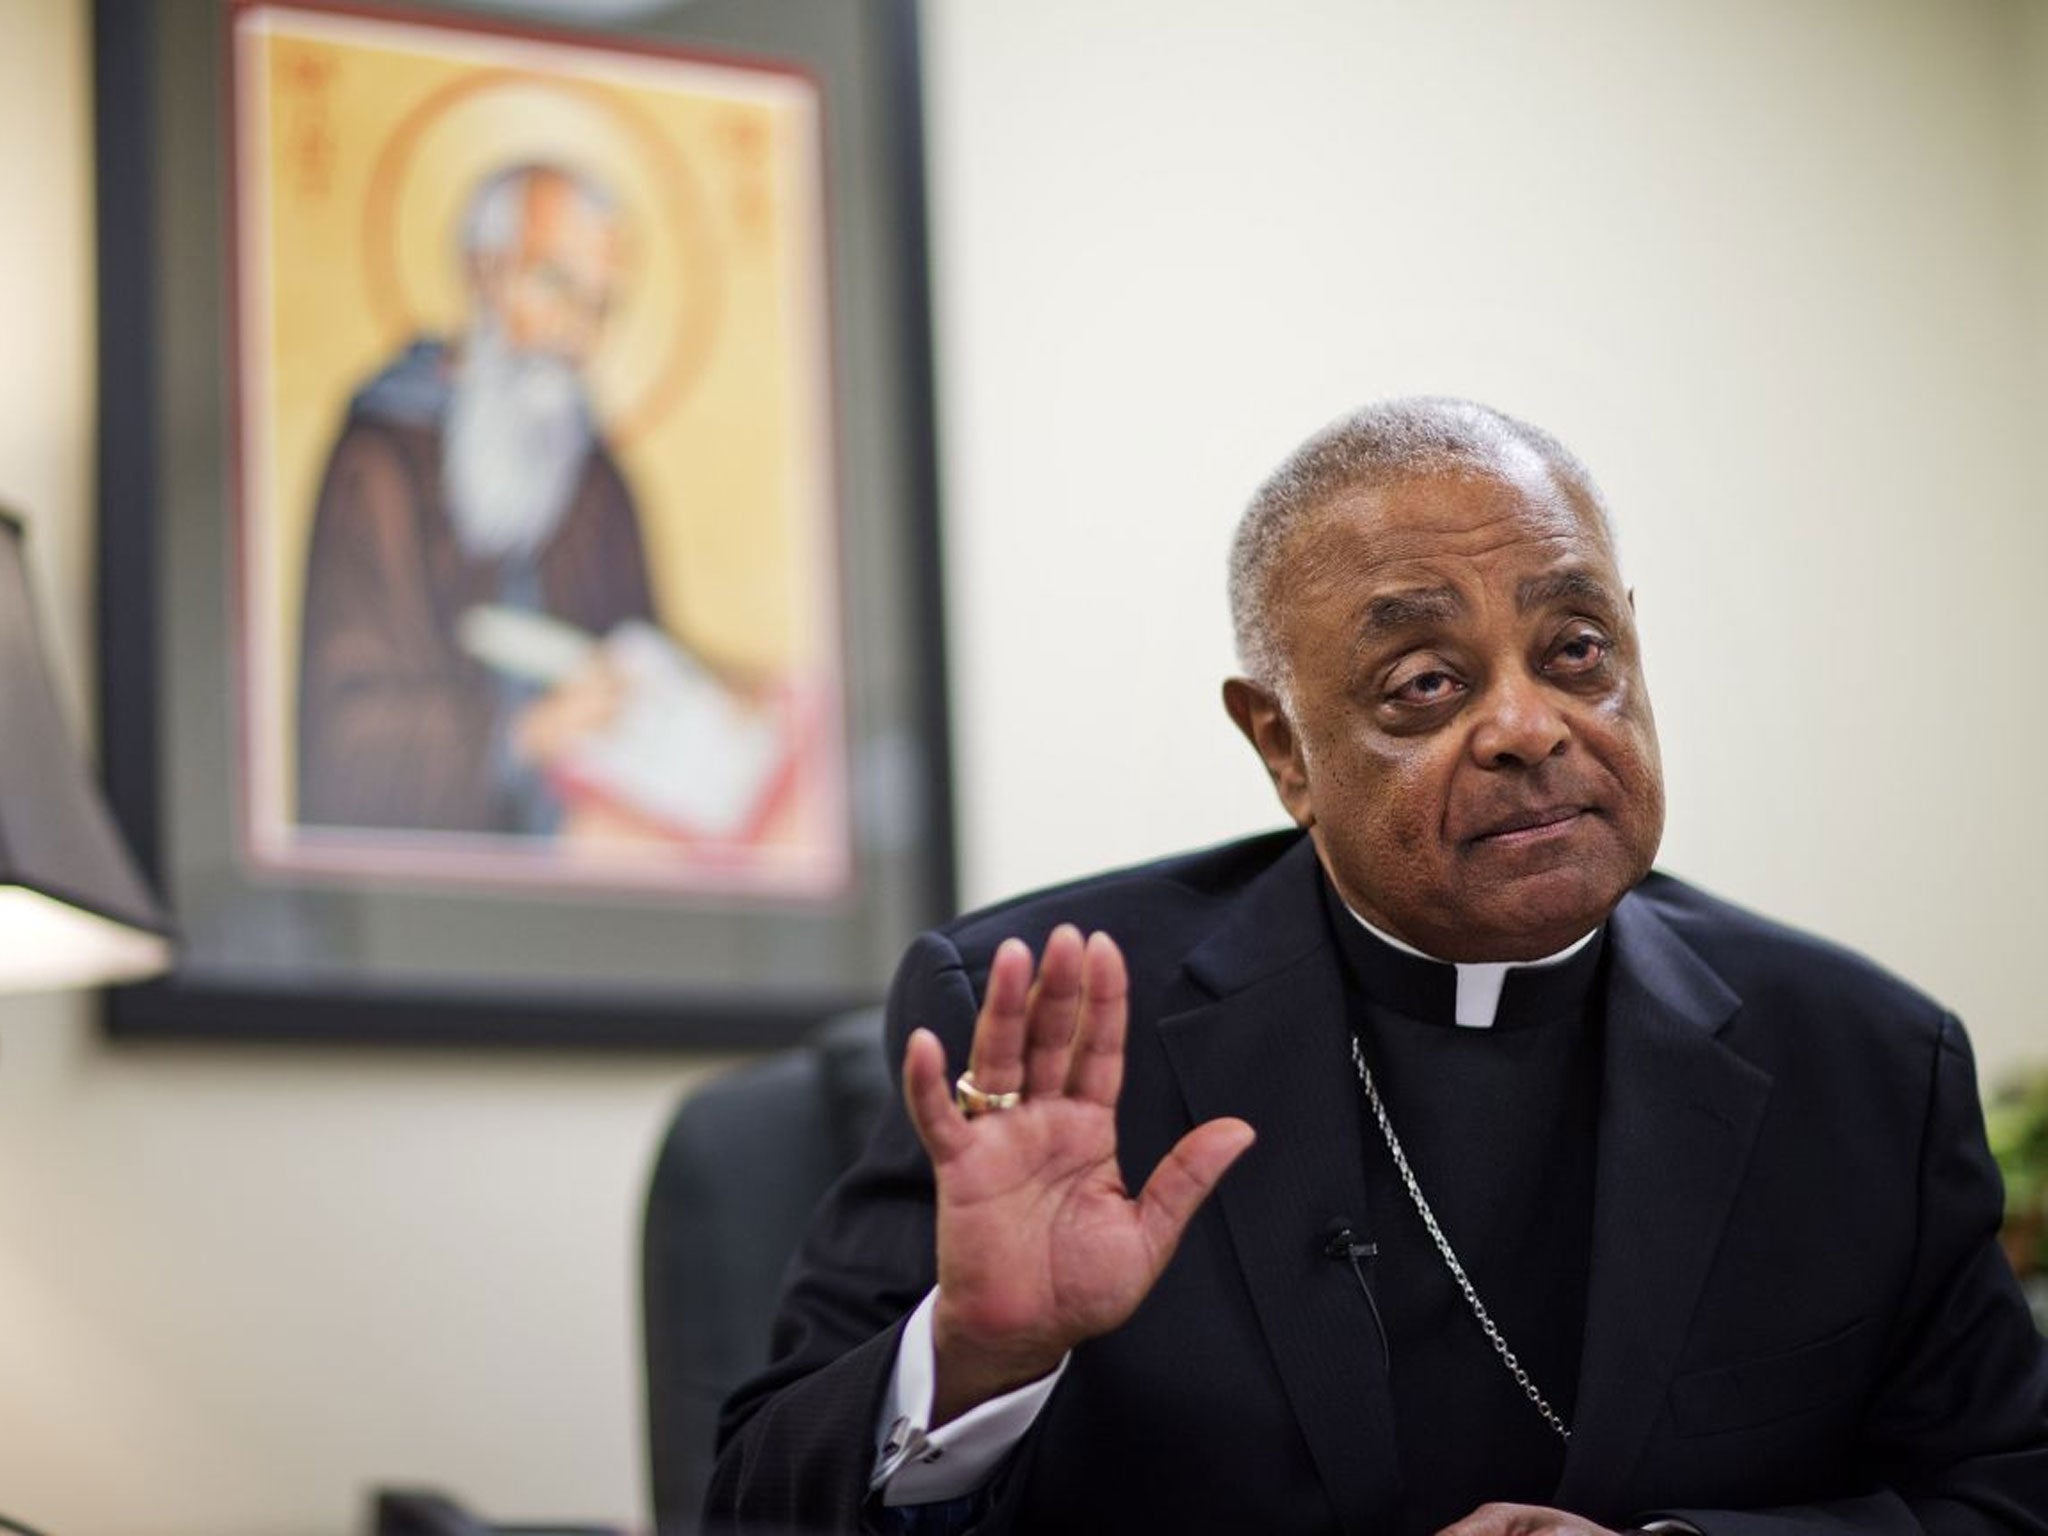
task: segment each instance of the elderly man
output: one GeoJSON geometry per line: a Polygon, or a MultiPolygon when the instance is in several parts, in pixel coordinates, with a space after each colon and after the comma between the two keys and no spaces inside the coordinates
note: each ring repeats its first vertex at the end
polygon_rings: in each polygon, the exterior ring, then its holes
{"type": "Polygon", "coordinates": [[[1411,399],[1369,408],[1310,439],[1258,493],[1238,531],[1230,586],[1245,673],[1223,695],[1298,829],[1087,881],[968,917],[912,947],[889,1003],[906,1103],[823,1207],[790,1281],[770,1369],[730,1403],[710,1515],[745,1527],[1504,1535],[1658,1527],[1725,1536],[2048,1532],[2048,1361],[1994,1240],[2001,1207],[1961,1028],[1939,1007],[1862,960],[1650,872],[1664,817],[1658,751],[1633,618],[1598,492],[1583,465],[1545,432],[1471,403],[1411,399]]]}
{"type": "Polygon", "coordinates": [[[545,777],[546,766],[612,715],[620,688],[601,662],[550,687],[493,671],[461,644],[463,615],[485,605],[538,613],[599,635],[630,619],[655,620],[637,512],[622,474],[596,429],[581,376],[599,337],[619,269],[619,218],[607,192],[565,167],[522,163],[494,172],[473,193],[462,228],[463,263],[473,314],[460,347],[419,340],[357,393],[325,471],[308,551],[300,674],[298,819],[310,826],[542,834],[556,830],[563,811],[545,777]]]}

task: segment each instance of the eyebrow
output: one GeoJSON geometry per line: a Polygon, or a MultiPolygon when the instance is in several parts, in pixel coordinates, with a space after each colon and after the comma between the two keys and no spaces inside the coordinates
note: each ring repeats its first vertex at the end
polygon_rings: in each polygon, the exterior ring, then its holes
{"type": "MultiPolygon", "coordinates": [[[[1455,619],[1467,610],[1461,593],[1449,586],[1400,590],[1375,596],[1366,607],[1361,633],[1362,638],[1373,638],[1455,619]]],[[[1543,607],[1573,605],[1609,610],[1614,602],[1609,585],[1587,569],[1574,567],[1526,578],[1516,588],[1517,610],[1526,612],[1543,607]]]]}
{"type": "Polygon", "coordinates": [[[1596,607],[1604,611],[1613,607],[1614,601],[1609,585],[1585,568],[1569,568],[1525,579],[1516,588],[1517,609],[1524,612],[1537,608],[1568,605],[1596,607]]]}
{"type": "Polygon", "coordinates": [[[1364,617],[1363,634],[1372,636],[1418,627],[1456,617],[1465,611],[1464,599],[1452,588],[1440,587],[1411,589],[1382,594],[1370,600],[1364,617]]]}

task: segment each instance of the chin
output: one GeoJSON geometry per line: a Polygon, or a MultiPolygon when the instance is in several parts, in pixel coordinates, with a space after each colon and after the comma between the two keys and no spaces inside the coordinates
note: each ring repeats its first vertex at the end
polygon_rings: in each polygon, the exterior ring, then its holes
{"type": "Polygon", "coordinates": [[[1472,923],[1471,935],[1489,935],[1486,946],[1492,952],[1473,959],[1526,961],[1541,959],[1569,946],[1601,924],[1636,881],[1608,875],[1590,878],[1583,868],[1563,868],[1523,882],[1497,895],[1506,898],[1472,923]]]}

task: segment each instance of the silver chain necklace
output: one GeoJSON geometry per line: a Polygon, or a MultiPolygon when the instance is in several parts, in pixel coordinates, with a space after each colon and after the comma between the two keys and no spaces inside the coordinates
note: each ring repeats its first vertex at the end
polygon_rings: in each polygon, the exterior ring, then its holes
{"type": "Polygon", "coordinates": [[[1567,1443],[1572,1431],[1555,1411],[1519,1361],[1485,1307],[1437,1221],[1398,1140],[1365,1058],[1359,1037],[1354,1033],[1351,1039],[1352,1060],[1372,1112],[1383,1135],[1400,1178],[1429,1235],[1487,1339],[1505,1367],[1544,1421],[1567,1443]]]}

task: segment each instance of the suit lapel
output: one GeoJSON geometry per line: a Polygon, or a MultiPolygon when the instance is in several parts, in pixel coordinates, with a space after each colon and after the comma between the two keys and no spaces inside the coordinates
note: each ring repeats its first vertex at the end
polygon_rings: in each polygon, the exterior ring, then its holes
{"type": "Polygon", "coordinates": [[[1217,1000],[1161,1020],[1160,1038],[1191,1117],[1241,1116],[1262,1138],[1225,1180],[1217,1197],[1264,1336],[1316,1466],[1347,1531],[1362,1533],[1388,1528],[1397,1494],[1391,1400],[1372,1317],[1350,1269],[1323,1254],[1331,1223],[1340,1219],[1367,1233],[1360,1106],[1349,1063],[1346,996],[1320,903],[1312,846],[1306,838],[1252,884],[1228,921],[1188,958],[1189,974],[1217,1000]]]}
{"type": "MultiPolygon", "coordinates": [[[[1340,1216],[1368,1235],[1362,1113],[1348,1058],[1347,996],[1322,910],[1312,845],[1306,837],[1247,888],[1224,923],[1188,957],[1187,974],[1212,1000],[1160,1020],[1165,1055],[1194,1120],[1236,1114],[1263,1134],[1216,1196],[1260,1324],[1320,1476],[1348,1532],[1386,1530],[1398,1508],[1397,1452],[1386,1373],[1365,1303],[1347,1269],[1321,1254],[1323,1233],[1340,1216]]],[[[1574,1432],[1555,1501],[1564,1509],[1617,1510],[1658,1415],[1770,1096],[1770,1077],[1715,1038],[1742,1002],[1638,894],[1627,897],[1612,917],[1591,1267],[1574,1432]]]]}
{"type": "Polygon", "coordinates": [[[1585,1335],[1573,1435],[1556,1500],[1564,1509],[1609,1510],[1623,1507],[1628,1477],[1660,1412],[1700,1292],[1742,1178],[1771,1087],[1769,1076],[1714,1038],[1741,1005],[1737,997],[1637,894],[1618,907],[1610,926],[1613,955],[1608,1001],[1595,1186],[1595,1216],[1585,1335]]]}

